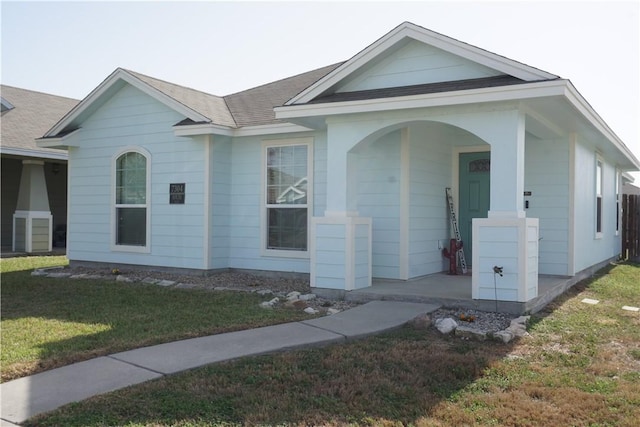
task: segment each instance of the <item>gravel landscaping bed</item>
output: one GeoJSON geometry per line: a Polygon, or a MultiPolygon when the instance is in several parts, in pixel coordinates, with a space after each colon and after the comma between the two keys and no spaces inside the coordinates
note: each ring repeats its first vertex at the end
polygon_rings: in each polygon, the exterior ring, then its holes
{"type": "Polygon", "coordinates": [[[434,322],[438,319],[447,318],[453,318],[459,325],[464,326],[470,329],[481,331],[498,331],[503,330],[510,326],[513,316],[505,313],[490,312],[486,312],[468,309],[440,309],[433,312],[431,316],[434,322]]]}
{"type": "Polygon", "coordinates": [[[105,268],[69,267],[63,269],[51,270],[50,276],[55,277],[61,274],[71,278],[94,278],[111,279],[123,282],[156,284],[162,286],[169,286],[184,289],[199,289],[215,291],[234,291],[258,293],[265,296],[265,301],[273,301],[271,305],[263,304],[264,308],[271,308],[282,305],[300,309],[310,308],[321,314],[339,312],[360,304],[352,302],[330,300],[314,296],[309,296],[312,292],[308,280],[301,278],[272,277],[239,272],[222,272],[206,276],[184,275],[162,272],[131,269],[123,269],[113,270],[105,268]],[[291,304],[296,298],[291,297],[291,293],[298,293],[304,300],[295,305],[291,304]],[[273,300],[278,297],[278,301],[273,300]]]}

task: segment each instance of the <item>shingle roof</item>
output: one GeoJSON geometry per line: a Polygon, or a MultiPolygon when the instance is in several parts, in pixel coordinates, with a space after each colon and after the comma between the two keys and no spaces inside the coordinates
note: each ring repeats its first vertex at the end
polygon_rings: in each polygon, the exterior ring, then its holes
{"type": "Polygon", "coordinates": [[[236,127],[236,123],[223,98],[193,89],[171,83],[138,73],[130,70],[126,70],[127,72],[163,93],[204,116],[208,117],[213,123],[224,126],[232,127],[236,127]]]}
{"type": "Polygon", "coordinates": [[[226,96],[224,98],[238,126],[261,125],[282,122],[275,118],[274,107],[281,106],[287,101],[329,73],[343,63],[338,63],[308,72],[226,96]]]}
{"type": "Polygon", "coordinates": [[[0,95],[14,107],[2,112],[0,121],[1,135],[0,140],[3,152],[10,151],[11,148],[16,149],[60,154],[60,149],[50,149],[38,147],[35,142],[35,138],[40,138],[70,110],[80,101],[77,100],[0,84],[0,95]]]}
{"type": "MultiPolygon", "coordinates": [[[[124,70],[145,83],[189,108],[206,117],[214,124],[234,128],[246,126],[261,125],[281,122],[275,118],[274,107],[280,106],[310,85],[323,77],[342,63],[338,63],[308,72],[226,96],[221,97],[164,81],[129,70],[124,70]]],[[[178,125],[194,124],[189,120],[178,123],[178,125]]]]}

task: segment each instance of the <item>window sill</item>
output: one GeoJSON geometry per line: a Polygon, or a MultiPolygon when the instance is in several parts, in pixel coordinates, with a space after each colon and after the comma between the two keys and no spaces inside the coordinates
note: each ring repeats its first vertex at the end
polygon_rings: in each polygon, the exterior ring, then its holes
{"type": "Polygon", "coordinates": [[[285,258],[302,259],[310,259],[309,250],[303,251],[293,251],[283,250],[267,249],[263,249],[261,255],[263,257],[285,258]]]}
{"type": "Polygon", "coordinates": [[[111,245],[111,251],[114,252],[137,253],[150,253],[150,248],[147,246],[139,246],[119,245],[111,245]]]}

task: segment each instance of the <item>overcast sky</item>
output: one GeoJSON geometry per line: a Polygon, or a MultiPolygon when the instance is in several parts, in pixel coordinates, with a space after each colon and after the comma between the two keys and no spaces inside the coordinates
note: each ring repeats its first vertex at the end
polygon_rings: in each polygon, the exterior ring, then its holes
{"type": "Polygon", "coordinates": [[[225,95],[348,59],[405,20],[571,80],[578,90],[633,152],[640,159],[640,1],[516,1],[376,2],[146,2],[38,2],[1,0],[1,82],[8,85],[82,99],[118,66],[217,95],[225,95]]]}

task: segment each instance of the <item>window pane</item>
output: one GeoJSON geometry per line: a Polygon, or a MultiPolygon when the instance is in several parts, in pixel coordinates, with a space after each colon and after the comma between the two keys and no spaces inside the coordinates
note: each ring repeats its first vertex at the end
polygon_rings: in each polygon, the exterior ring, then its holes
{"type": "Polygon", "coordinates": [[[142,154],[134,152],[130,152],[124,154],[117,159],[116,166],[116,204],[146,204],[146,159],[142,154]]]}
{"type": "Polygon", "coordinates": [[[298,250],[303,251],[307,249],[307,208],[267,208],[268,220],[268,236],[267,249],[293,250],[298,250]]]}
{"type": "Polygon", "coordinates": [[[596,230],[598,233],[602,232],[602,197],[597,197],[596,202],[597,203],[596,210],[596,230]]]}
{"type": "Polygon", "coordinates": [[[121,245],[142,246],[146,246],[146,208],[116,208],[117,222],[117,229],[116,244],[121,245]]]}
{"type": "Polygon", "coordinates": [[[271,147],[267,148],[267,204],[307,204],[307,154],[308,148],[305,144],[298,146],[271,147]]]}

